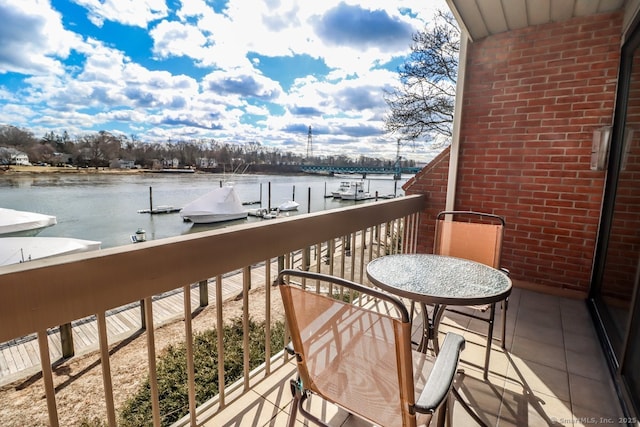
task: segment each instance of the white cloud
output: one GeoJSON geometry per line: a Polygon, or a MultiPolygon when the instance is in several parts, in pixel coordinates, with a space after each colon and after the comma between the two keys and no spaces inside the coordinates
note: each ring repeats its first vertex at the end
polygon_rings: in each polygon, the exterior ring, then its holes
{"type": "MultiPolygon", "coordinates": [[[[328,155],[370,153],[395,157],[394,139],[382,133],[386,108],[382,88],[397,84],[397,73],[375,69],[376,65],[408,53],[411,32],[421,28],[433,12],[424,12],[445,1],[403,0],[393,2],[374,0],[364,3],[353,0],[328,0],[320,2],[281,0],[248,3],[244,0],[229,0],[218,14],[205,0],[184,0],[173,15],[161,0],[72,0],[87,9],[88,17],[98,26],[108,20],[130,26],[150,28],[148,42],[153,49],[142,58],[110,38],[108,42],[64,30],[61,16],[44,0],[0,0],[0,6],[18,18],[13,26],[0,28],[0,35],[12,48],[0,44],[0,79],[3,72],[23,72],[26,76],[18,98],[14,92],[11,108],[3,95],[0,104],[0,122],[35,126],[35,131],[50,129],[79,133],[115,126],[140,135],[141,139],[153,142],[189,138],[213,138],[227,142],[259,141],[270,147],[305,150],[308,125],[314,128],[315,153],[328,155]],[[329,67],[329,74],[305,74],[302,69],[283,70],[290,75],[280,83],[267,70],[270,58],[304,55],[319,59],[329,67]],[[167,63],[188,61],[192,67],[160,69],[167,63]],[[350,24],[355,16],[368,23],[357,28],[350,24]],[[74,64],[65,64],[64,59],[74,52],[74,64]],[[261,55],[265,60],[249,60],[249,54],[261,55]],[[403,8],[413,10],[411,16],[400,13],[403,8]],[[192,76],[186,74],[196,67],[201,71],[192,76]]],[[[0,95],[7,89],[0,86],[0,95]]]]}
{"type": "Polygon", "coordinates": [[[198,28],[192,25],[173,21],[163,21],[150,31],[150,35],[154,41],[153,52],[161,58],[167,58],[173,56],[185,56],[193,58],[201,63],[207,56],[207,39],[198,28]]]}
{"type": "Polygon", "coordinates": [[[96,26],[101,27],[105,20],[117,22],[122,24],[147,28],[148,23],[165,17],[167,16],[168,11],[164,0],[73,0],[77,4],[87,8],[89,13],[88,17],[96,26]]]}
{"type": "Polygon", "coordinates": [[[81,42],[80,37],[63,28],[60,14],[53,9],[47,0],[6,0],[0,3],[0,14],[3,18],[0,32],[0,73],[15,72],[29,75],[38,74],[63,74],[63,67],[61,60],[67,57],[72,49],[81,42]]]}

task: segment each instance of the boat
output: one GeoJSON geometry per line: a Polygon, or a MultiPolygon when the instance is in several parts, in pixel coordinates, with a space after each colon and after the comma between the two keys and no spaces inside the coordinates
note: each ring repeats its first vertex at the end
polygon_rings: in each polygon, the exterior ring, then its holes
{"type": "Polygon", "coordinates": [[[31,212],[21,211],[10,209],[0,208],[0,237],[19,236],[34,236],[39,233],[42,229],[56,224],[58,219],[54,216],[31,212]]]}
{"type": "Polygon", "coordinates": [[[299,208],[299,203],[290,200],[285,202],[281,204],[277,207],[277,210],[281,212],[295,211],[299,208]]]}
{"type": "Polygon", "coordinates": [[[0,238],[0,266],[20,263],[43,258],[97,250],[101,248],[101,241],[96,241],[62,237],[4,237],[0,238]]]}
{"type": "Polygon", "coordinates": [[[249,209],[248,214],[248,215],[261,218],[264,219],[272,219],[278,217],[278,211],[274,209],[273,208],[270,212],[267,208],[257,208],[253,209],[249,209]]]}
{"type": "Polygon", "coordinates": [[[370,193],[364,191],[364,184],[361,180],[356,182],[353,182],[349,189],[339,194],[342,200],[365,200],[371,198],[370,193]]]}
{"type": "Polygon", "coordinates": [[[339,186],[337,190],[331,192],[332,196],[335,198],[341,198],[341,194],[344,192],[347,192],[355,181],[341,181],[339,186]]]}
{"type": "Polygon", "coordinates": [[[249,209],[248,211],[248,215],[250,216],[259,217],[263,217],[269,213],[269,210],[266,208],[256,208],[252,209],[249,209]]]}
{"type": "Polygon", "coordinates": [[[247,218],[248,212],[243,206],[241,201],[234,188],[234,187],[225,185],[207,193],[184,206],[180,212],[181,217],[186,221],[190,221],[197,224],[215,223],[247,218]]]}

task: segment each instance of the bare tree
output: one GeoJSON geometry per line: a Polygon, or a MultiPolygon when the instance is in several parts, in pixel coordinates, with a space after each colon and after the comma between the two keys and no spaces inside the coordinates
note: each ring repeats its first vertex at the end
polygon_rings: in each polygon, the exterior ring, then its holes
{"type": "Polygon", "coordinates": [[[460,46],[460,32],[452,15],[438,10],[431,27],[412,35],[411,54],[399,68],[400,86],[385,92],[385,99],[391,111],[385,118],[385,127],[388,132],[397,134],[399,139],[413,141],[422,136],[432,137],[436,133],[450,138],[454,111],[455,84],[457,79],[458,57],[460,46]]]}
{"type": "Polygon", "coordinates": [[[81,138],[81,143],[83,158],[88,164],[96,168],[107,166],[110,160],[116,159],[120,156],[121,144],[121,140],[117,137],[106,131],[100,130],[98,134],[88,135],[81,138]]]}
{"type": "Polygon", "coordinates": [[[24,151],[28,147],[36,143],[38,139],[34,137],[33,133],[28,130],[19,128],[11,125],[0,126],[0,146],[9,146],[24,151]]]}

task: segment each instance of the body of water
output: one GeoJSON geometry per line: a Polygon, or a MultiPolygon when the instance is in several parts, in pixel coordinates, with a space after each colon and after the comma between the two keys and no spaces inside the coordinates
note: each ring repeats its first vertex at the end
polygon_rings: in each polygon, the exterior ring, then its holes
{"type": "MultiPolygon", "coordinates": [[[[169,205],[179,208],[214,188],[219,187],[221,182],[231,181],[243,202],[262,202],[246,206],[247,208],[268,207],[274,208],[288,200],[294,200],[300,204],[299,210],[288,214],[293,215],[348,206],[369,201],[349,202],[325,197],[338,188],[340,182],[349,178],[308,175],[285,176],[281,175],[256,175],[180,174],[143,173],[132,175],[84,174],[41,174],[4,176],[0,182],[0,207],[53,215],[57,216],[57,224],[41,231],[38,236],[69,237],[101,241],[103,248],[133,244],[129,238],[139,228],[145,229],[148,241],[254,221],[270,221],[253,217],[243,220],[207,225],[196,225],[182,220],[179,213],[159,214],[137,213],[142,209],[148,209],[150,205],[150,188],[154,207],[169,205]]],[[[402,185],[406,180],[395,181],[390,177],[375,176],[365,180],[365,189],[373,194],[377,191],[380,196],[391,195],[403,195],[402,185]]]]}

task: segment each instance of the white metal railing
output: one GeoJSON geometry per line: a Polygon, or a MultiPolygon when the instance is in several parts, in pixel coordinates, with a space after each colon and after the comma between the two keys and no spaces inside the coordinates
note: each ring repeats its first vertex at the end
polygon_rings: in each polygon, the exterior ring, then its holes
{"type": "MultiPolygon", "coordinates": [[[[114,402],[109,347],[105,313],[115,308],[142,301],[148,355],[147,359],[154,426],[162,425],[155,364],[156,356],[152,297],[181,288],[184,295],[184,318],[188,377],[189,415],[182,420],[185,424],[197,425],[227,405],[229,401],[249,390],[252,378],[269,376],[273,363],[286,363],[286,357],[280,349],[270,349],[271,285],[281,267],[305,268],[362,282],[366,281],[365,266],[369,260],[388,253],[415,252],[418,233],[419,216],[424,204],[424,196],[409,196],[344,208],[243,225],[93,252],[39,260],[0,268],[0,343],[37,333],[49,423],[52,427],[67,423],[67,413],[58,410],[48,335],[50,329],[90,316],[96,316],[107,422],[111,426],[116,426],[116,408],[114,402]],[[243,379],[232,386],[225,386],[223,363],[218,363],[219,395],[196,409],[193,354],[191,291],[193,283],[205,292],[207,283],[215,283],[216,325],[223,325],[223,291],[228,275],[234,272],[242,276],[244,344],[248,348],[249,290],[257,286],[265,286],[266,362],[260,372],[250,372],[246,350],[243,379]],[[255,283],[254,274],[258,268],[264,277],[264,283],[255,283]]],[[[218,334],[218,357],[223,360],[225,356],[222,334],[218,334]]],[[[200,300],[206,305],[209,296],[204,294],[200,300]]]]}

